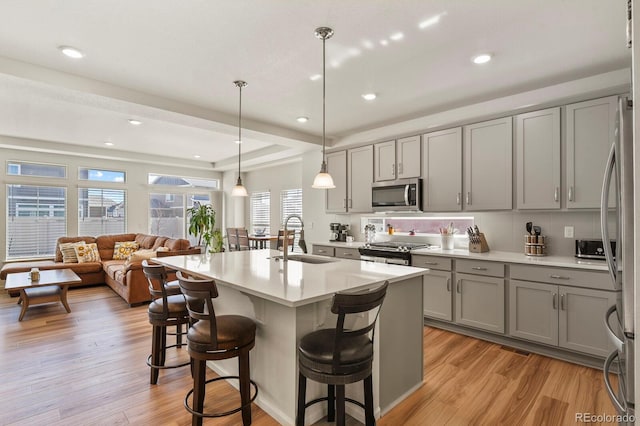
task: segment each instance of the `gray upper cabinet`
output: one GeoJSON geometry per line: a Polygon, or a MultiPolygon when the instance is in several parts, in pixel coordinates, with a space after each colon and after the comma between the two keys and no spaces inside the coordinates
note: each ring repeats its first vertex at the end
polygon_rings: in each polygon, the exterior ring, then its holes
{"type": "Polygon", "coordinates": [[[397,171],[396,175],[398,179],[421,177],[421,143],[420,136],[413,136],[397,140],[396,145],[396,171],[397,171]]]}
{"type": "Polygon", "coordinates": [[[347,151],[338,151],[326,154],[327,168],[333,179],[336,188],[332,189],[326,190],[326,212],[339,213],[347,211],[347,151]]]}
{"type": "Polygon", "coordinates": [[[369,145],[358,148],[348,150],[347,184],[348,188],[348,198],[347,209],[349,212],[360,213],[372,212],[371,185],[373,181],[373,146],[369,145]]]}
{"type": "Polygon", "coordinates": [[[458,211],[462,209],[462,127],[423,134],[423,158],[422,162],[423,168],[422,175],[424,179],[423,186],[423,211],[458,211]]]}
{"type": "Polygon", "coordinates": [[[475,124],[464,126],[464,186],[465,208],[469,210],[489,210],[512,209],[512,117],[508,117],[475,124]]]}
{"type": "Polygon", "coordinates": [[[560,155],[561,151],[560,108],[551,108],[544,110],[522,114],[515,116],[516,138],[516,155],[517,197],[516,208],[521,209],[560,209],[560,155]]]}
{"type": "Polygon", "coordinates": [[[567,208],[598,208],[600,204],[600,196],[604,172],[610,146],[615,136],[615,120],[617,108],[617,96],[604,98],[566,105],[566,192],[567,208]]]}
{"type": "Polygon", "coordinates": [[[374,144],[374,177],[376,182],[396,179],[396,141],[388,141],[374,144]]]}

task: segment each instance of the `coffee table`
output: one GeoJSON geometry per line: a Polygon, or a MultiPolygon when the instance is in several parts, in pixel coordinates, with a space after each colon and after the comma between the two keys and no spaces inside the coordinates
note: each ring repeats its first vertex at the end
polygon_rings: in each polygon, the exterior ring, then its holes
{"type": "Polygon", "coordinates": [[[54,270],[40,270],[40,279],[37,281],[30,281],[30,272],[15,273],[11,273],[7,275],[5,286],[5,290],[20,290],[20,296],[18,304],[22,304],[22,309],[18,321],[22,321],[27,309],[30,305],[34,305],[53,302],[61,302],[69,314],[71,312],[67,301],[67,293],[69,284],[80,283],[81,279],[70,269],[56,269],[54,270]]]}

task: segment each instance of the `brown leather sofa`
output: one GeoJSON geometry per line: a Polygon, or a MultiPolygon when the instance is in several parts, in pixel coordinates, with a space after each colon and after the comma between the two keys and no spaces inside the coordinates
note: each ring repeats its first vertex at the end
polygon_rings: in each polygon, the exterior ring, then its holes
{"type": "MultiPolygon", "coordinates": [[[[142,261],[114,260],[113,255],[115,243],[123,241],[137,241],[140,249],[157,250],[161,247],[165,247],[169,251],[157,252],[157,257],[190,254],[200,254],[200,248],[192,248],[189,241],[185,239],[174,239],[167,237],[143,234],[128,233],[127,234],[104,235],[96,237],[88,236],[62,237],[57,240],[55,260],[17,262],[5,264],[0,271],[0,279],[4,280],[9,273],[29,271],[33,266],[43,270],[70,268],[81,278],[82,282],[71,286],[82,286],[106,283],[131,306],[143,303],[151,300],[148,288],[148,283],[142,269],[142,261]],[[101,258],[101,262],[73,263],[63,263],[63,258],[59,246],[63,243],[75,242],[84,241],[88,243],[96,243],[101,258]]],[[[170,274],[168,279],[175,279],[174,274],[170,274]]]]}

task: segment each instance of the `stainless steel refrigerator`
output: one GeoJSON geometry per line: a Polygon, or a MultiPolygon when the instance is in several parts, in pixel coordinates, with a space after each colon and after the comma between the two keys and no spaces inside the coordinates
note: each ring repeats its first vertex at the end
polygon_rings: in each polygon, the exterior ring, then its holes
{"type": "Polygon", "coordinates": [[[634,221],[633,159],[632,103],[626,98],[619,98],[615,137],[612,144],[603,182],[601,202],[601,227],[606,260],[611,278],[618,293],[616,304],[608,310],[604,319],[611,339],[616,348],[607,358],[604,365],[604,379],[610,398],[621,416],[620,424],[632,424],[635,413],[634,400],[634,339],[635,335],[634,322],[634,221]],[[612,386],[610,378],[612,374],[618,374],[618,387],[612,386]],[[610,195],[615,201],[615,210],[609,207],[610,195]],[[611,238],[616,241],[614,254],[610,242],[611,238]],[[609,231],[609,222],[612,222],[613,236],[609,231]]]}

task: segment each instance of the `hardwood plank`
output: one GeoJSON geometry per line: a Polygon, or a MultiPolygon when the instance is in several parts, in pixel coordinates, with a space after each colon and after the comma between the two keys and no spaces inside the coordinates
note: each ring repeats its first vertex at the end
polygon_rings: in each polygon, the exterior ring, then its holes
{"type": "MultiPolygon", "coordinates": [[[[191,416],[183,406],[184,395],[193,386],[188,368],[161,371],[158,385],[149,385],[149,370],[145,362],[150,350],[151,331],[145,305],[131,308],[106,286],[70,289],[68,297],[72,312],[67,314],[59,305],[32,306],[22,322],[16,321],[21,308],[3,291],[0,296],[0,425],[126,425],[157,424],[183,426],[191,425],[191,416]]],[[[548,424],[552,425],[573,424],[576,412],[615,414],[604,388],[600,371],[532,354],[526,356],[497,345],[434,328],[424,328],[424,385],[379,421],[380,425],[548,424]]],[[[231,406],[238,401],[237,391],[225,382],[207,392],[205,404],[212,409],[231,406]]],[[[253,425],[277,425],[276,421],[254,404],[253,408],[253,425]]],[[[205,420],[205,425],[236,425],[241,423],[240,413],[226,418],[205,420]]],[[[186,348],[175,351],[176,356],[185,356],[186,348]]],[[[349,418],[348,425],[359,424],[349,418]]],[[[208,371],[208,377],[215,377],[215,373],[208,371]]]]}

